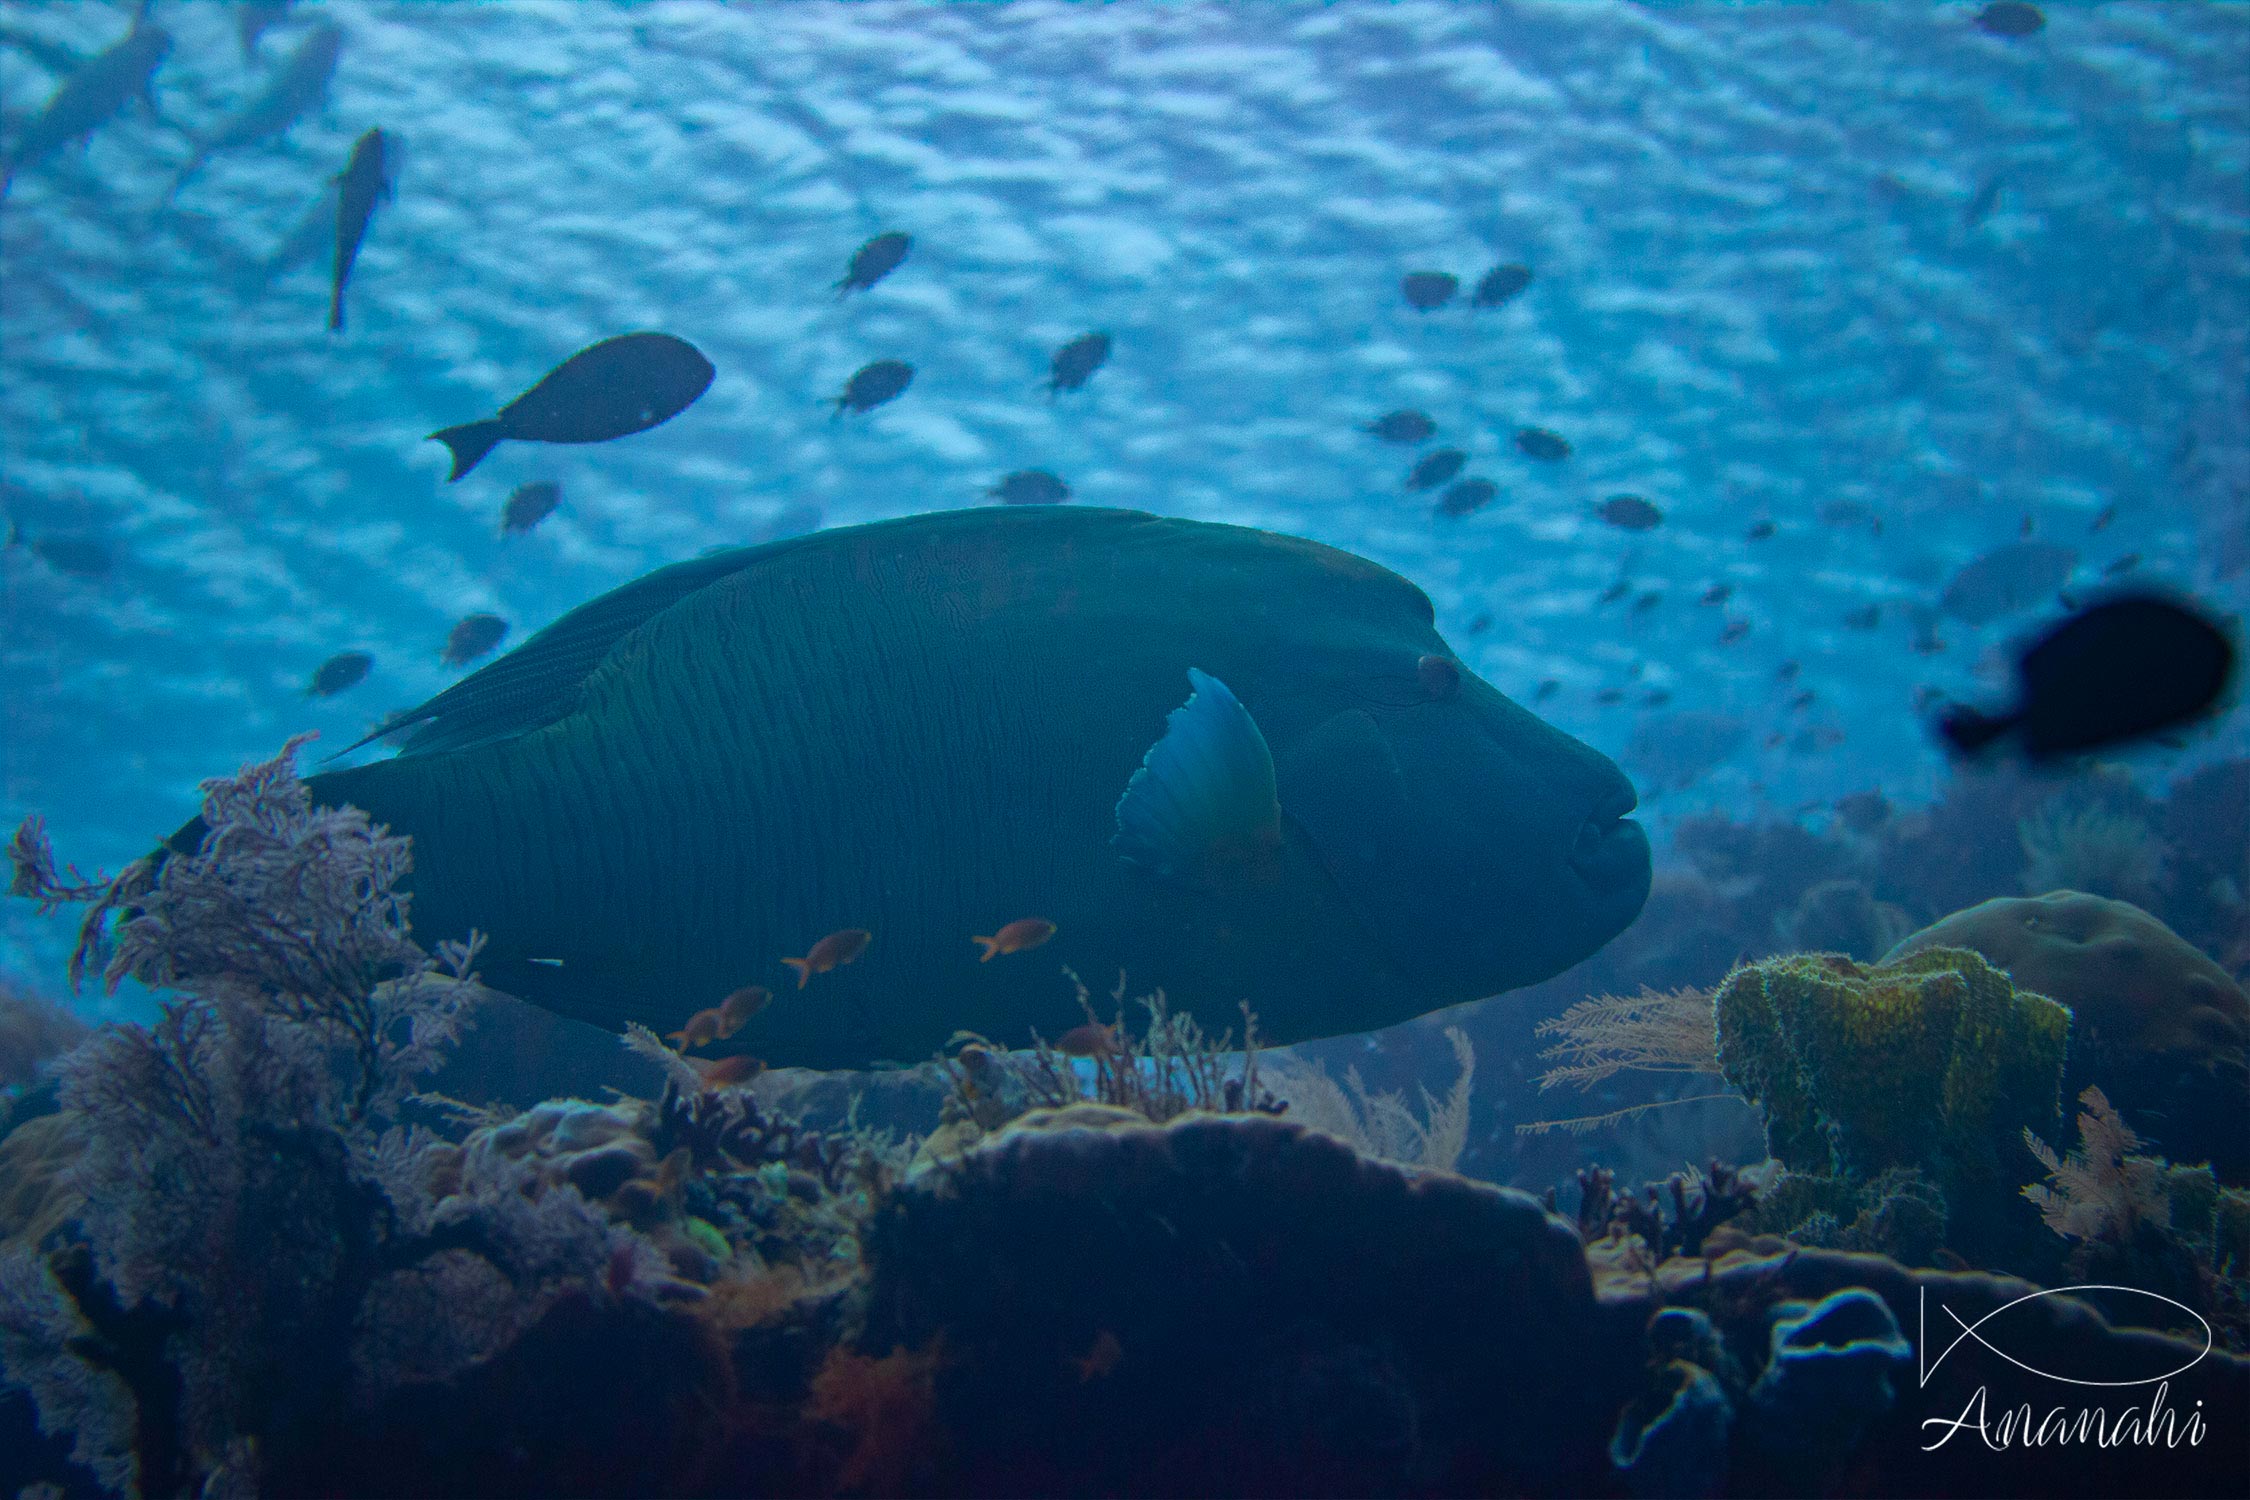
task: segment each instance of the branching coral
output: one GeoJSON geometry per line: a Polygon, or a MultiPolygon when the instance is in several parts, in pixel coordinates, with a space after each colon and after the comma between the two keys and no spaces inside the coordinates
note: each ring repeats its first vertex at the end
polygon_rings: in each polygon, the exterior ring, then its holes
{"type": "MultiPolygon", "coordinates": [[[[1683,1075],[1717,1081],[1716,1032],[1711,992],[1689,987],[1660,992],[1645,987],[1634,997],[1603,995],[1576,1002],[1561,1015],[1539,1023],[1534,1034],[1561,1039],[1539,1054],[1550,1067],[1539,1076],[1540,1092],[1568,1085],[1584,1092],[1621,1074],[1683,1075]]],[[[1518,1135],[1535,1135],[1559,1129],[1582,1134],[1677,1105],[1740,1097],[1723,1091],[1706,1091],[1680,1097],[1646,1101],[1593,1115],[1518,1124],[1518,1135]]]]}
{"type": "Polygon", "coordinates": [[[2163,843],[2146,821],[2132,814],[2097,805],[2074,806],[2057,801],[2024,818],[2018,829],[2026,860],[2025,889],[2029,894],[2068,889],[2144,904],[2151,899],[2163,877],[2166,858],[2163,843]]]}
{"type": "Polygon", "coordinates": [[[2080,1097],[2086,1109],[2079,1115],[2080,1145],[2066,1158],[2058,1159],[2057,1153],[2028,1128],[2023,1132],[2026,1145],[2048,1173],[2054,1186],[2033,1183],[2022,1191],[2039,1209],[2044,1222],[2059,1235],[2076,1240],[2129,1238],[2142,1223],[2161,1229],[2170,1226],[2170,1204],[2164,1189],[2164,1163],[2135,1153],[2145,1143],[2118,1115],[2098,1087],[2088,1087],[2080,1097]]]}
{"type": "Polygon", "coordinates": [[[1342,1138],[1364,1154],[1393,1162],[1453,1171],[1467,1143],[1475,1059],[1473,1045],[1458,1027],[1449,1027],[1444,1031],[1460,1071],[1444,1099],[1422,1087],[1419,1118],[1400,1092],[1370,1092],[1355,1066],[1347,1067],[1344,1084],[1338,1085],[1325,1070],[1293,1061],[1269,1069],[1275,1095],[1286,1104],[1290,1119],[1342,1138]]]}

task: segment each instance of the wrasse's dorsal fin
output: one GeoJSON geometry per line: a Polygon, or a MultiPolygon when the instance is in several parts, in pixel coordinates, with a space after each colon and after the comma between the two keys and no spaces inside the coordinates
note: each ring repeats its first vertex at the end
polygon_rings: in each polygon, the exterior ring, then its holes
{"type": "Polygon", "coordinates": [[[1192,667],[1188,674],[1193,691],[1187,701],[1169,714],[1165,732],[1150,750],[1116,806],[1117,831],[1112,844],[1122,858],[1163,877],[1206,878],[1232,865],[1251,866],[1270,857],[1280,844],[1281,826],[1273,758],[1262,731],[1225,683],[1192,667]]]}
{"type": "Polygon", "coordinates": [[[728,550],[661,569],[571,610],[512,651],[416,707],[390,718],[339,755],[410,727],[420,726],[402,745],[403,753],[431,753],[462,750],[507,739],[551,724],[570,711],[584,682],[626,636],[682,599],[747,566],[769,549],[753,547],[728,550]]]}

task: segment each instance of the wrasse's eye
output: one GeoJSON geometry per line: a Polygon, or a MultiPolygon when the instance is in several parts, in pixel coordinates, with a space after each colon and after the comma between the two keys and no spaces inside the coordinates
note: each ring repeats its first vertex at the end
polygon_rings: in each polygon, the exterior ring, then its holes
{"type": "Polygon", "coordinates": [[[1460,683],[1460,668],[1451,658],[1427,653],[1417,660],[1416,674],[1419,685],[1429,698],[1442,700],[1450,697],[1458,690],[1460,683]]]}

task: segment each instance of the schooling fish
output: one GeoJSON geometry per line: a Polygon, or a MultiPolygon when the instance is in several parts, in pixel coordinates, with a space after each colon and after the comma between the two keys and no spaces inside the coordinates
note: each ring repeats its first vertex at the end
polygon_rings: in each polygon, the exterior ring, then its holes
{"type": "Polygon", "coordinates": [[[805,988],[813,974],[830,972],[857,959],[871,943],[872,934],[864,929],[843,929],[827,935],[814,944],[804,957],[783,958],[781,962],[797,971],[799,989],[805,988]]]}
{"type": "Polygon", "coordinates": [[[1443,306],[1453,298],[1459,287],[1458,278],[1449,273],[1433,271],[1415,271],[1405,275],[1401,282],[1401,292],[1408,304],[1418,311],[1428,312],[1443,306]]]}
{"type": "Polygon", "coordinates": [[[170,49],[172,40],[163,27],[140,21],[121,41],[94,57],[70,75],[0,155],[0,197],[4,197],[16,173],[65,145],[86,139],[135,98],[143,99],[152,115],[156,108],[153,83],[155,73],[170,49]]]}
{"type": "Polygon", "coordinates": [[[1006,476],[986,492],[987,496],[1012,505],[1044,505],[1059,504],[1068,500],[1071,492],[1067,483],[1048,471],[1040,470],[1016,471],[1006,476]]]}
{"type": "Polygon", "coordinates": [[[1059,348],[1052,357],[1048,389],[1051,397],[1063,391],[1077,391],[1107,361],[1111,348],[1110,336],[1103,332],[1095,331],[1080,335],[1059,348]]]}
{"type": "Polygon", "coordinates": [[[453,626],[442,654],[442,661],[448,665],[464,665],[490,652],[506,634],[509,626],[504,619],[490,614],[479,613],[465,617],[453,626]]]}
{"type": "Polygon", "coordinates": [[[333,332],[344,328],[343,294],[378,201],[388,201],[394,194],[386,136],[380,128],[370,128],[357,141],[344,171],[337,180],[336,249],[328,327],[333,332]]]}
{"type": "Polygon", "coordinates": [[[1484,507],[1497,495],[1497,487],[1493,482],[1482,478],[1474,477],[1458,481],[1449,487],[1437,502],[1436,509],[1441,514],[1457,517],[1469,515],[1484,507]]]}
{"type": "Polygon", "coordinates": [[[997,955],[1011,954],[1039,946],[1049,940],[1057,930],[1054,923],[1038,918],[1022,918],[1004,925],[992,936],[973,936],[971,941],[985,946],[979,962],[988,962],[997,955]]]}
{"type": "Polygon", "coordinates": [[[1570,444],[1559,435],[1542,428],[1528,427],[1517,431],[1513,440],[1516,447],[1526,456],[1541,462],[1558,462],[1569,457],[1572,450],[1570,444]]]}
{"type": "Polygon", "coordinates": [[[1976,22],[1979,29],[1990,35],[2008,39],[2019,39],[2037,33],[2045,25],[2045,17],[2038,7],[2024,0],[1995,0],[1977,13],[1976,22]]]}
{"type": "Polygon", "coordinates": [[[902,361],[887,359],[874,362],[855,372],[839,395],[834,399],[835,417],[846,411],[863,412],[885,404],[901,395],[911,383],[915,374],[915,367],[902,361]]]}
{"type": "Polygon", "coordinates": [[[336,695],[356,685],[368,675],[373,663],[372,655],[364,651],[347,651],[331,657],[316,669],[306,689],[307,697],[327,697],[336,695]]]}
{"type": "Polygon", "coordinates": [[[559,506],[561,495],[559,484],[551,481],[533,481],[520,486],[511,493],[504,505],[501,530],[503,536],[528,532],[559,506]]]}
{"type": "Polygon", "coordinates": [[[2233,674],[2237,650],[2227,631],[2198,609],[2154,593],[2120,594],[2086,607],[2046,632],[2025,651],[2017,664],[2021,691],[2014,708],[1995,715],[1961,705],[1941,716],[1938,730],[1957,750],[1974,754],[2011,733],[2028,760],[2040,760],[2081,753],[2148,737],[2204,718],[2224,694],[2233,674]]]}
{"type": "Polygon", "coordinates": [[[718,1008],[719,1022],[718,1036],[722,1039],[731,1037],[768,1005],[772,999],[771,992],[765,986],[752,984],[739,989],[728,995],[718,1008]]]}
{"type": "Polygon", "coordinates": [[[1626,531],[1637,532],[1653,529],[1662,523],[1663,515],[1658,507],[1643,497],[1630,494],[1618,494],[1610,497],[1596,507],[1596,515],[1606,523],[1626,531]]]}
{"type": "Polygon", "coordinates": [[[1411,408],[1391,411],[1367,425],[1362,429],[1388,442],[1410,445],[1419,443],[1434,435],[1437,424],[1425,413],[1411,408]]]}
{"type": "Polygon", "coordinates": [[[1495,307],[1503,305],[1525,290],[1533,279],[1532,272],[1525,266],[1510,263],[1494,267],[1479,280],[1472,297],[1472,307],[1495,307]]]}
{"type": "Polygon", "coordinates": [[[708,1008],[695,1013],[681,1029],[667,1034],[666,1039],[674,1042],[680,1051],[691,1051],[718,1039],[721,1034],[721,1012],[716,1008],[708,1008]]]}
{"type": "Polygon", "coordinates": [[[1405,483],[1407,489],[1414,491],[1426,491],[1451,480],[1463,467],[1467,456],[1463,450],[1445,447],[1425,455],[1408,474],[1405,483]]]}
{"type": "Polygon", "coordinates": [[[880,234],[868,240],[854,253],[844,277],[834,285],[839,298],[873,287],[904,261],[912,245],[911,235],[894,231],[880,234]]]}
{"type": "Polygon", "coordinates": [[[823,1004],[776,1004],[759,1017],[760,1055],[777,1065],[839,1067],[932,1054],[959,1028],[1019,1046],[1083,1019],[1048,963],[978,965],[964,940],[996,912],[1035,912],[1058,925],[1045,950],[1081,973],[1126,971],[1212,1020],[1248,999],[1277,1042],[1370,1029],[1549,977],[1608,942],[1641,909],[1650,869],[1630,782],[1605,758],[1504,697],[1452,657],[1420,589],[1363,558],[1276,533],[1095,508],[986,506],[831,530],[674,564],[590,602],[382,730],[408,732],[401,755],[307,778],[316,802],[355,805],[414,841],[410,890],[417,935],[491,934],[479,972],[495,987],[598,1024],[678,1026],[677,996],[726,993],[806,935],[857,925],[884,939],[822,981],[823,1004]],[[1446,657],[1455,671],[1424,675],[1423,656],[1446,657]],[[1226,690],[1191,687],[1190,667],[1226,690]]]}
{"type": "Polygon", "coordinates": [[[648,430],[678,415],[703,394],[716,374],[710,363],[691,343],[664,333],[637,332],[605,339],[576,353],[490,419],[442,429],[429,435],[448,446],[454,460],[449,482],[462,478],[501,440],[575,444],[602,442],[648,430]]]}
{"type": "Polygon", "coordinates": [[[325,21],[313,27],[272,80],[242,111],[199,140],[165,195],[166,203],[219,152],[242,147],[284,132],[323,104],[340,57],[345,34],[339,26],[325,21]]]}

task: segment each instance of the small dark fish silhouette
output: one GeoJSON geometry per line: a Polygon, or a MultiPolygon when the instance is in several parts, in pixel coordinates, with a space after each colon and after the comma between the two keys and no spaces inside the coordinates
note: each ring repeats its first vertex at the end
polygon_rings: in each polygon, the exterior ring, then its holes
{"type": "Polygon", "coordinates": [[[854,253],[845,275],[834,287],[839,297],[871,288],[903,262],[912,246],[911,235],[891,230],[868,240],[854,253]]]}
{"type": "Polygon", "coordinates": [[[1567,441],[1557,434],[1542,428],[1528,427],[1517,432],[1514,437],[1514,445],[1527,457],[1544,462],[1557,462],[1569,457],[1572,450],[1567,441]]]}
{"type": "Polygon", "coordinates": [[[315,670],[306,689],[307,697],[330,697],[356,685],[366,677],[373,663],[372,654],[362,651],[347,651],[331,657],[315,670]]]}
{"type": "Polygon", "coordinates": [[[1099,331],[1080,335],[1059,348],[1052,357],[1048,389],[1051,397],[1061,392],[1078,390],[1107,360],[1111,347],[1110,336],[1099,331]]]}
{"type": "Polygon", "coordinates": [[[1977,27],[1989,35],[2011,39],[2026,37],[2035,34],[2043,28],[2046,19],[2038,7],[2023,0],[1995,0],[1983,8],[1975,19],[1977,27]]]}
{"type": "Polygon", "coordinates": [[[1761,520],[1753,523],[1746,534],[1746,541],[1758,541],[1768,539],[1776,534],[1776,524],[1770,520],[1761,520]]]}
{"type": "Polygon", "coordinates": [[[1407,489],[1415,491],[1426,491],[1453,479],[1466,462],[1466,454],[1462,450],[1444,447],[1423,457],[1410,472],[1405,482],[1407,489]]]}
{"type": "Polygon", "coordinates": [[[2034,761],[2086,752],[2150,737],[2203,719],[2225,692],[2235,669],[2236,649],[2225,629],[2198,610],[2155,593],[2119,594],[2085,608],[2044,633],[2018,660],[2020,691],[2015,708],[1995,715],[1959,705],[1942,714],[1937,730],[1959,751],[1973,754],[2012,733],[2025,756],[2034,761]]]}
{"type": "Polygon", "coordinates": [[[576,353],[490,419],[443,429],[429,436],[447,445],[454,459],[449,483],[463,477],[500,441],[508,439],[563,444],[602,442],[644,431],[673,418],[702,395],[716,374],[708,360],[688,342],[663,333],[637,332],[605,339],[576,353]]]}
{"type": "Polygon", "coordinates": [[[987,496],[1011,505],[1040,505],[1059,504],[1068,500],[1071,492],[1066,482],[1048,471],[1034,469],[1010,473],[986,492],[987,496]]]}
{"type": "Polygon", "coordinates": [[[1637,615],[1648,613],[1660,604],[1663,596],[1660,591],[1651,590],[1642,594],[1635,599],[1631,607],[1633,613],[1637,615]]]}
{"type": "Polygon", "coordinates": [[[445,665],[462,666],[490,652],[507,633],[509,626],[505,620],[493,615],[480,613],[466,616],[452,627],[442,654],[445,665]]]}
{"type": "Polygon", "coordinates": [[[1503,305],[1524,291],[1533,279],[1531,271],[1523,265],[1510,263],[1494,267],[1481,278],[1475,287],[1472,302],[1473,307],[1495,307],[1503,305]]]}
{"type": "Polygon", "coordinates": [[[1621,599],[1631,591],[1630,580],[1619,579],[1607,588],[1599,597],[1597,603],[1606,605],[1621,599]]]}
{"type": "Polygon", "coordinates": [[[1801,669],[1800,664],[1794,660],[1786,660],[1776,668],[1776,676],[1778,680],[1785,682],[1794,680],[1799,674],[1801,669]]]}
{"type": "Polygon", "coordinates": [[[1747,620],[1733,619],[1726,622],[1719,636],[1719,645],[1730,645],[1746,636],[1752,628],[1747,620]]]}
{"type": "Polygon", "coordinates": [[[1467,623],[1466,632],[1471,635],[1479,635],[1490,629],[1494,622],[1493,617],[1489,612],[1480,612],[1467,623]]]}
{"type": "Polygon", "coordinates": [[[510,494],[504,506],[501,527],[503,536],[528,532],[558,507],[561,497],[560,485],[551,481],[535,481],[520,486],[510,494]]]}
{"type": "Polygon", "coordinates": [[[154,74],[171,48],[171,37],[163,28],[143,21],[137,22],[123,39],[78,67],[0,153],[0,197],[4,197],[16,173],[61,147],[88,137],[138,96],[155,113],[154,74]]]}
{"type": "Polygon", "coordinates": [[[1437,503],[1439,513],[1457,517],[1472,514],[1490,502],[1497,493],[1496,485],[1488,480],[1474,477],[1461,480],[1449,487],[1437,503]]]}
{"type": "Polygon", "coordinates": [[[2100,532],[2113,522],[2117,513],[2117,506],[2113,503],[2106,506],[2097,515],[2089,527],[2089,534],[2100,532]]]}
{"type": "Polygon", "coordinates": [[[1881,618],[1881,606],[1877,604],[1870,604],[1848,612],[1843,618],[1844,625],[1855,630],[1872,630],[1878,628],[1881,618]]]}
{"type": "Polygon", "coordinates": [[[1415,271],[1403,276],[1401,283],[1401,291],[1406,301],[1416,310],[1426,312],[1443,306],[1453,298],[1459,287],[1458,278],[1449,273],[1433,271],[1415,271]]]}
{"type": "Polygon", "coordinates": [[[1610,687],[1599,690],[1594,696],[1594,702],[1603,705],[1614,705],[1621,702],[1624,696],[1624,690],[1616,687],[1610,687]]]}
{"type": "Polygon", "coordinates": [[[1418,410],[1402,409],[1388,413],[1365,426],[1364,430],[1387,442],[1403,444],[1417,444],[1434,435],[1437,426],[1428,415],[1418,410]]]}
{"type": "Polygon", "coordinates": [[[1805,689],[1794,696],[1790,701],[1789,707],[1793,711],[1801,711],[1811,705],[1816,699],[1816,692],[1812,689],[1805,689]]]}
{"type": "Polygon", "coordinates": [[[1635,532],[1650,530],[1661,524],[1663,517],[1661,510],[1651,502],[1637,495],[1622,494],[1608,497],[1595,510],[1601,520],[1620,529],[1635,532]]]}
{"type": "Polygon", "coordinates": [[[1544,702],[1551,698],[1560,691],[1561,685],[1560,680],[1551,678],[1540,681],[1533,694],[1533,702],[1544,702]]]}
{"type": "Polygon", "coordinates": [[[841,394],[834,399],[835,417],[846,411],[864,412],[894,400],[907,389],[915,375],[915,367],[902,361],[885,359],[864,366],[850,378],[841,394]]]}
{"type": "Polygon", "coordinates": [[[195,143],[189,160],[176,175],[165,196],[166,203],[220,151],[241,147],[281,134],[324,103],[341,54],[345,34],[339,26],[325,20],[312,28],[263,90],[238,113],[195,143]]]}
{"type": "Polygon", "coordinates": [[[2,549],[22,545],[59,572],[88,580],[99,579],[108,575],[114,567],[115,557],[109,546],[95,538],[86,536],[50,535],[35,538],[29,537],[11,520],[2,549]]]}
{"type": "Polygon", "coordinates": [[[2128,553],[2102,568],[2102,575],[2106,578],[2121,577],[2137,568],[2141,560],[2140,553],[2128,553]]]}
{"type": "Polygon", "coordinates": [[[394,194],[386,136],[380,128],[372,128],[358,138],[344,172],[338,178],[336,249],[328,327],[333,332],[344,328],[343,294],[378,201],[388,200],[394,194]]]}
{"type": "Polygon", "coordinates": [[[1699,604],[1705,606],[1714,606],[1723,605],[1731,596],[1734,590],[1730,584],[1713,584],[1699,599],[1699,604]]]}
{"type": "Polygon", "coordinates": [[[1965,228],[1974,228],[1988,218],[1998,204],[2004,185],[2003,177],[1995,174],[1983,179],[1962,212],[1961,221],[1965,228]]]}
{"type": "Polygon", "coordinates": [[[1669,690],[1659,688],[1650,690],[1644,694],[1641,702],[1644,707],[1661,707],[1667,705],[1672,699],[1672,694],[1669,690]]]}

